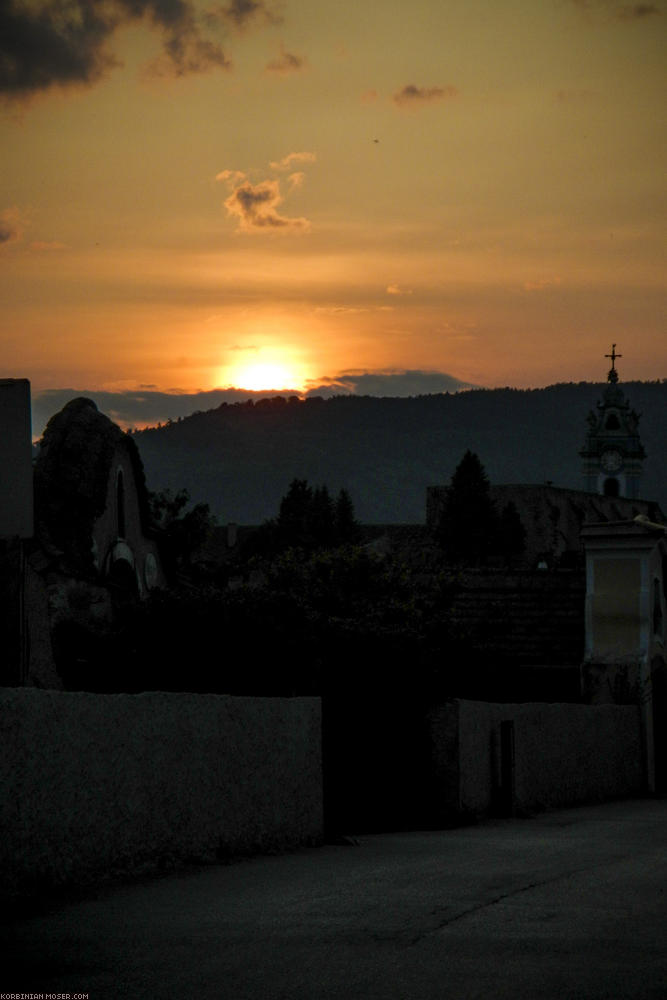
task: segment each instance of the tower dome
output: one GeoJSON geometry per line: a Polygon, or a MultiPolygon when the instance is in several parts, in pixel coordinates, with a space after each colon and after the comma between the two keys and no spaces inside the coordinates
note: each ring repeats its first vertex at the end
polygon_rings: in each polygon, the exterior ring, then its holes
{"type": "Polygon", "coordinates": [[[580,452],[582,458],[585,490],[603,495],[636,498],[640,496],[640,482],[646,455],[640,440],[638,428],[640,415],[631,408],[620,386],[615,360],[623,356],[616,353],[614,343],[611,354],[604,356],[611,359],[612,364],[607,376],[607,384],[595,410],[589,412],[586,442],[580,452]]]}

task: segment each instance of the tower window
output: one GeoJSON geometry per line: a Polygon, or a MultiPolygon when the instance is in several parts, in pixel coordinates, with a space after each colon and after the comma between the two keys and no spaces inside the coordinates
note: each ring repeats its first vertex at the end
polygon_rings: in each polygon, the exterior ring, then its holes
{"type": "Polygon", "coordinates": [[[119,538],[124,538],[126,529],[125,520],[125,495],[123,471],[119,469],[117,475],[117,533],[119,538]]]}
{"type": "Polygon", "coordinates": [[[604,482],[603,491],[605,496],[614,497],[619,497],[619,481],[615,478],[607,478],[604,482]]]}
{"type": "Polygon", "coordinates": [[[620,423],[618,417],[615,413],[610,413],[607,418],[605,426],[607,430],[620,430],[620,423]]]}

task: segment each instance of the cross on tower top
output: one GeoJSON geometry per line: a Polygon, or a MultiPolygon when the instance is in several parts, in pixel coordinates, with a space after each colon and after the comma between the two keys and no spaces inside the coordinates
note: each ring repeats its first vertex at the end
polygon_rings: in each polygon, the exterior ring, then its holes
{"type": "Polygon", "coordinates": [[[611,383],[618,383],[618,374],[615,368],[615,359],[623,356],[616,353],[615,349],[616,345],[615,342],[612,346],[612,350],[611,354],[606,354],[605,357],[610,358],[612,362],[612,366],[608,374],[608,381],[611,383]]]}

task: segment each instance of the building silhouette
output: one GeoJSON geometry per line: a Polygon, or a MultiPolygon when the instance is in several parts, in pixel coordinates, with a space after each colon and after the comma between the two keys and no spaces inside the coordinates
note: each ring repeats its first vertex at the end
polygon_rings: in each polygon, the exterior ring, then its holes
{"type": "Polygon", "coordinates": [[[612,364],[607,377],[607,385],[595,411],[590,412],[588,418],[588,431],[585,444],[580,453],[583,460],[584,489],[589,492],[615,497],[639,498],[643,465],[646,455],[640,440],[638,427],[640,415],[631,408],[620,386],[615,360],[623,355],[616,354],[614,343],[610,356],[612,364]]]}

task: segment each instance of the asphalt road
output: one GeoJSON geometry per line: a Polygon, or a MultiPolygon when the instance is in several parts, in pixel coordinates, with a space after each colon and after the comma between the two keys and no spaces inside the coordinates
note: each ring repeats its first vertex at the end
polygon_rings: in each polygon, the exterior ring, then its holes
{"type": "Polygon", "coordinates": [[[0,992],[87,994],[91,1000],[192,1000],[458,1000],[515,998],[573,1000],[667,1000],[667,799],[647,799],[547,813],[532,819],[494,821],[458,830],[363,836],[357,846],[327,846],[278,857],[265,857],[113,886],[78,898],[36,907],[32,915],[5,913],[0,992]]]}

